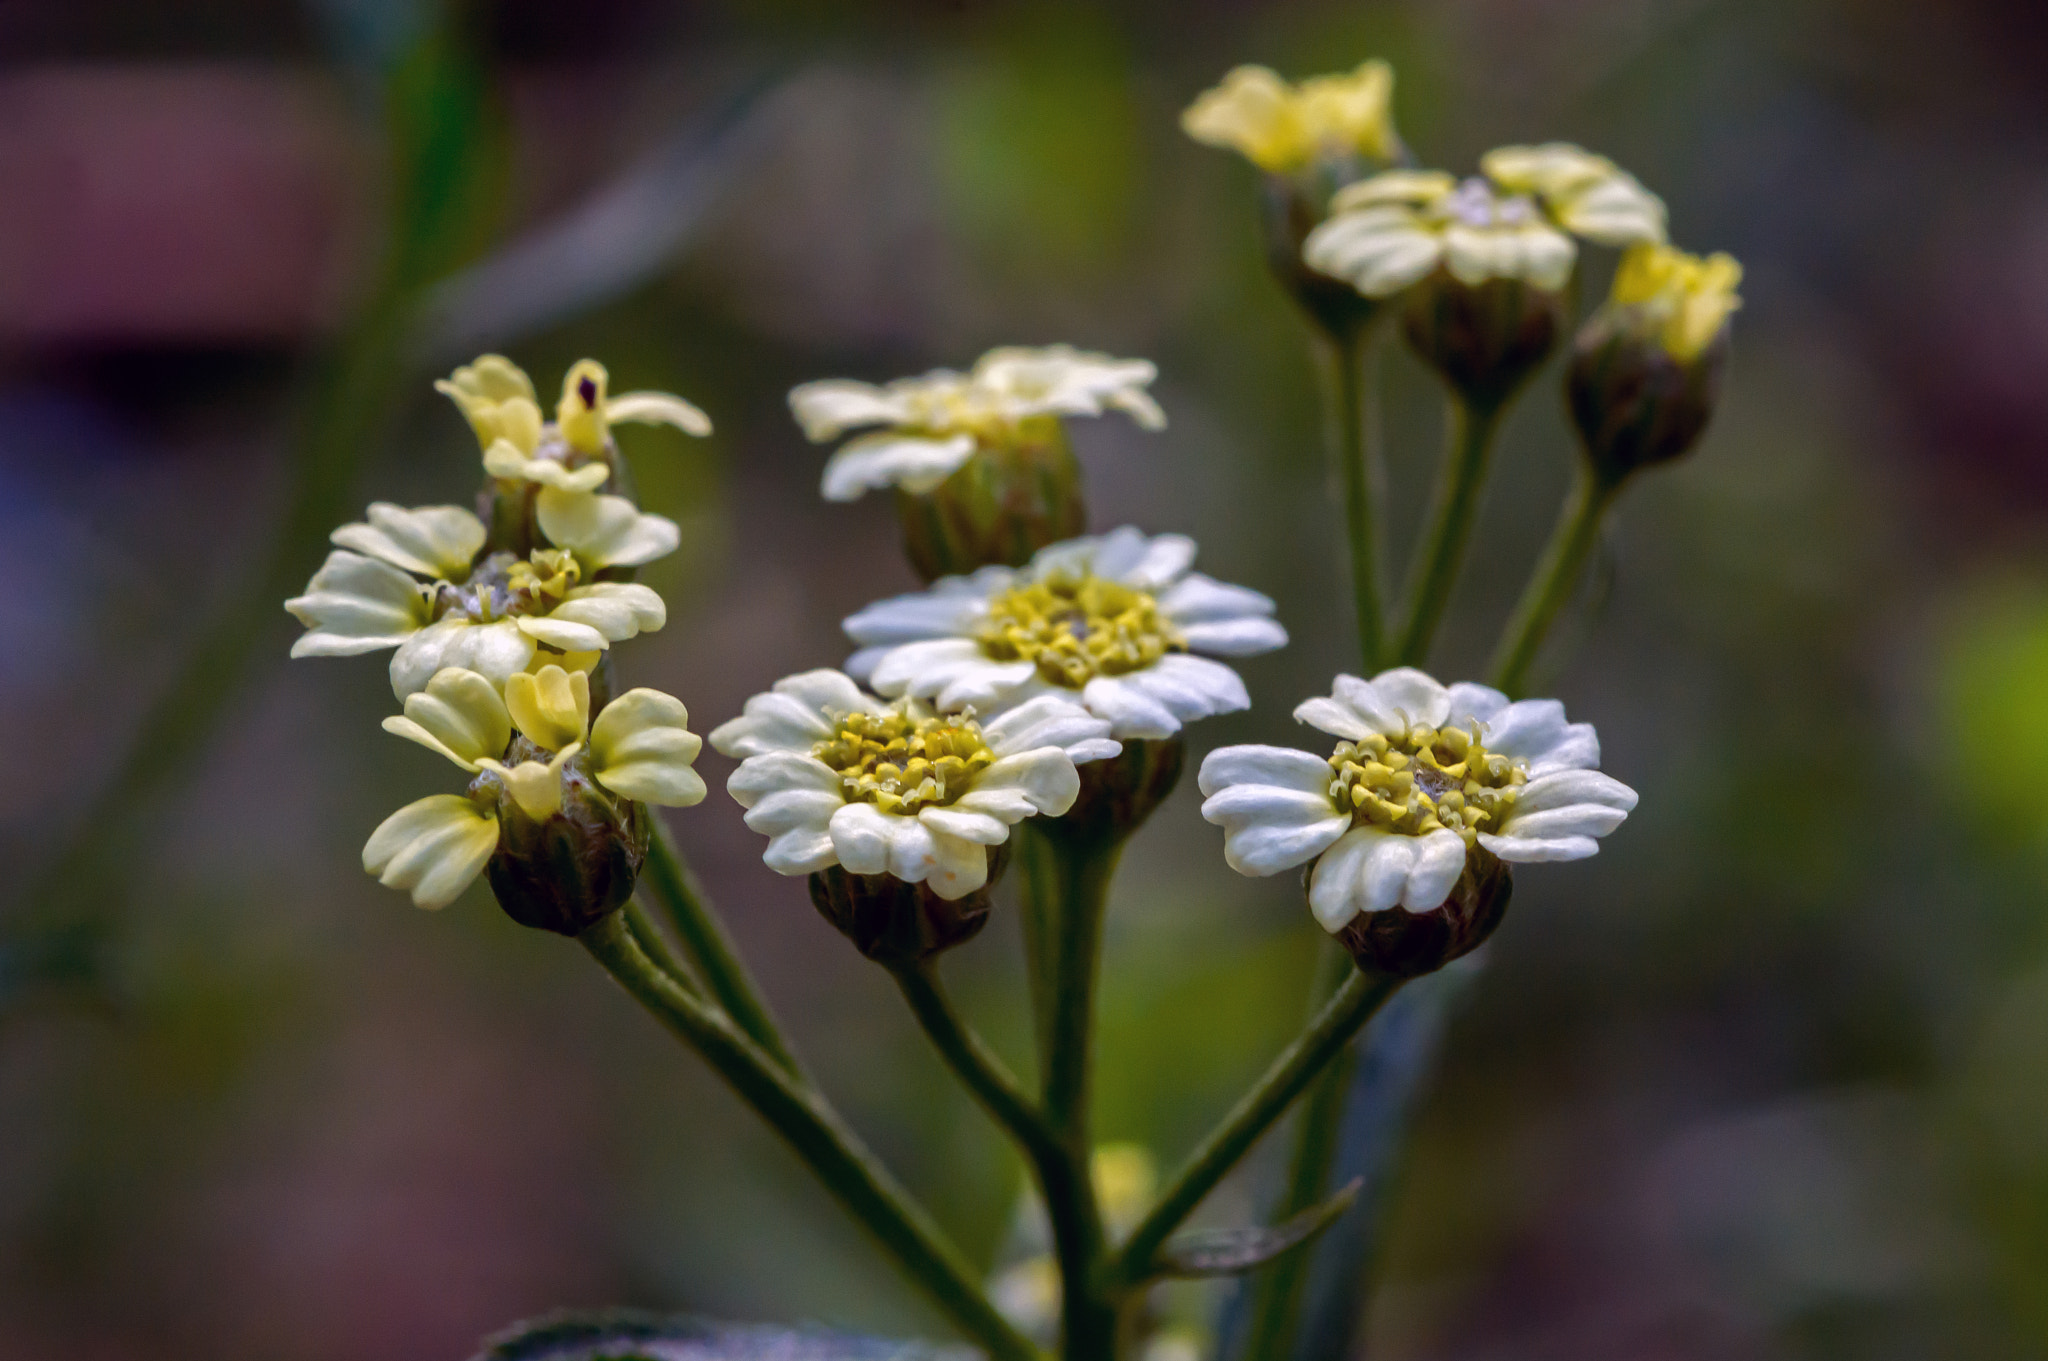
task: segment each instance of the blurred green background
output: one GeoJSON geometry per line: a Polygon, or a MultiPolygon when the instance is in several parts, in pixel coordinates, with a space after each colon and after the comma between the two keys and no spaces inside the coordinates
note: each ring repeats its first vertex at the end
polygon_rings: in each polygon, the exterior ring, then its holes
{"type": "MultiPolygon", "coordinates": [[[[1294,739],[1288,709],[1352,657],[1340,543],[1300,324],[1260,268],[1249,169],[1180,136],[1178,110],[1234,63],[1261,60],[1294,77],[1391,58],[1399,126],[1425,162],[1462,170],[1491,144],[1567,137],[1611,155],[1668,199],[1679,245],[1734,251],[1748,269],[1725,405],[1695,458],[1641,480],[1539,683],[1602,732],[1606,766],[1644,795],[1595,861],[1527,872],[1422,1112],[1369,1327],[1375,1359],[2018,1358],[2048,1354],[2048,90],[2048,19],[2012,0],[1545,0],[869,4],[522,0],[445,15],[369,0],[22,0],[0,9],[0,696],[9,760],[0,800],[0,1358],[439,1359],[548,1306],[616,1302],[915,1335],[940,1325],[773,1140],[567,943],[513,927],[480,890],[431,917],[361,874],[359,845],[390,807],[449,786],[436,759],[376,732],[391,703],[380,658],[288,664],[283,595],[318,564],[320,532],[370,500],[465,500],[478,473],[470,433],[428,380],[482,348],[505,349],[549,388],[574,357],[601,356],[619,388],[672,388],[713,413],[711,440],[635,429],[623,441],[648,504],[686,525],[686,550],[645,574],[671,601],[667,629],[624,650],[625,678],[675,691],[705,731],[782,673],[841,660],[840,617],[912,583],[885,499],[828,507],[782,396],[796,381],[964,366],[990,344],[1064,342],[1158,361],[1167,433],[1105,419],[1075,429],[1097,522],[1193,533],[1207,571],[1274,594],[1295,643],[1243,666],[1256,708],[1192,730],[1192,747],[1294,739]]],[[[1104,992],[1101,1133],[1178,1156],[1300,1019],[1317,939],[1293,882],[1232,876],[1189,782],[1134,847],[1116,895],[1104,992]]],[[[719,795],[670,822],[833,1097],[974,1253],[999,1247],[1021,1172],[923,1049],[886,979],[844,947],[719,795]]],[[[1515,410],[1438,673],[1477,671],[1552,518],[1572,464],[1553,372],[1515,410]]],[[[1413,534],[1439,442],[1439,393],[1405,355],[1389,366],[1396,544],[1413,534]]],[[[1005,921],[948,963],[957,994],[1007,1053],[1025,1048],[1018,939],[1005,921]]],[[[1211,1217],[1253,1213],[1244,1177],[1211,1217]]]]}

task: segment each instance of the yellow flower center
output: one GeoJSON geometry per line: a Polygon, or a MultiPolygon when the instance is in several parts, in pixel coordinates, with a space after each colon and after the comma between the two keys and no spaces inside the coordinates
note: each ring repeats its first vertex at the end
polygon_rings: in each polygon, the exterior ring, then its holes
{"type": "Polygon", "coordinates": [[[1334,773],[1328,792],[1335,806],[1352,812],[1354,824],[1418,836],[1444,828],[1459,833],[1470,846],[1481,831],[1498,832],[1528,777],[1523,763],[1485,749],[1476,726],[1471,730],[1417,726],[1392,739],[1375,733],[1360,741],[1340,743],[1328,759],[1334,773]]]}
{"type": "Polygon", "coordinates": [[[1091,575],[1054,577],[1004,592],[990,602],[989,616],[975,636],[986,654],[999,661],[1033,661],[1040,676],[1050,683],[1077,689],[1099,675],[1120,675],[1152,666],[1168,653],[1186,650],[1185,641],[1160,613],[1153,594],[1091,575]]]}
{"type": "Polygon", "coordinates": [[[562,549],[535,550],[528,559],[520,560],[507,553],[493,554],[478,565],[466,583],[441,583],[435,602],[434,619],[462,613],[476,623],[487,623],[510,616],[547,614],[561,604],[580,579],[581,569],[572,554],[562,549]]]}
{"type": "Polygon", "coordinates": [[[909,815],[926,806],[945,806],[967,793],[974,777],[997,759],[984,740],[979,725],[960,716],[915,717],[898,707],[877,714],[851,713],[838,717],[836,735],[813,746],[812,755],[840,774],[843,795],[848,802],[872,802],[885,812],[909,815]]]}

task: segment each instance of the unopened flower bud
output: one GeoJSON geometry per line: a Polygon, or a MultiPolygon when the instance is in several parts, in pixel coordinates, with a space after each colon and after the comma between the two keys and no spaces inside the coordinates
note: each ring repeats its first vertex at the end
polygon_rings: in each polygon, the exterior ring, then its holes
{"type": "Polygon", "coordinates": [[[1331,193],[1357,177],[1359,165],[1334,172],[1321,166],[1291,175],[1266,174],[1261,185],[1261,226],[1268,265],[1274,277],[1319,328],[1341,343],[1357,333],[1378,311],[1384,299],[1364,295],[1348,283],[1307,266],[1302,256],[1305,239],[1325,218],[1331,193]]]}
{"type": "Polygon", "coordinates": [[[1576,336],[1566,382],[1568,405],[1598,480],[1615,486],[1637,469],[1681,457],[1695,445],[1714,411],[1728,351],[1729,316],[1739,303],[1740,266],[1725,253],[1703,258],[1662,246],[1645,245],[1625,253],[1608,300],[1576,336]]]}
{"type": "Polygon", "coordinates": [[[1472,410],[1497,413],[1548,356],[1558,337],[1564,310],[1561,294],[1515,277],[1493,277],[1476,284],[1465,283],[1441,269],[1412,289],[1403,316],[1404,333],[1414,351],[1441,375],[1472,410]]]}
{"type": "Polygon", "coordinates": [[[944,899],[926,883],[909,883],[888,874],[868,875],[851,873],[836,865],[809,875],[809,892],[815,908],[866,957],[888,967],[926,959],[972,939],[988,923],[991,889],[1007,863],[1008,845],[989,848],[989,883],[957,899],[944,899]]]}
{"type": "Polygon", "coordinates": [[[1334,934],[1362,969],[1397,978],[1415,978],[1432,972],[1477,948],[1493,933],[1505,915],[1512,892],[1511,868],[1481,846],[1469,848],[1464,869],[1445,901],[1438,908],[1418,913],[1397,906],[1355,915],[1334,934]]]}
{"type": "MultiPolygon", "coordinates": [[[[522,925],[574,936],[624,904],[632,892],[645,857],[649,834],[645,812],[636,801],[608,792],[591,777],[580,754],[552,763],[559,786],[559,807],[538,817],[524,805],[516,787],[499,797],[499,843],[484,872],[505,913],[522,925]]],[[[504,768],[516,773],[529,762],[547,762],[549,755],[523,735],[515,737],[504,768]]]]}

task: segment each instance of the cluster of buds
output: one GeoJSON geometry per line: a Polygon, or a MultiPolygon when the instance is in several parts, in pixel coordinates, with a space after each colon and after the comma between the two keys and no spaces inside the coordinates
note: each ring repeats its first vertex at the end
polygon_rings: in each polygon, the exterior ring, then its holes
{"type": "Polygon", "coordinates": [[[620,907],[633,891],[649,841],[647,805],[686,806],[702,800],[706,786],[691,766],[701,747],[680,701],[649,688],[612,695],[611,644],[664,626],[667,609],[656,591],[628,579],[635,568],[675,550],[681,535],[674,522],[639,510],[611,433],[612,423],[643,420],[708,434],[709,422],[695,406],[662,392],[608,398],[606,370],[586,359],[569,370],[554,421],[544,423],[530,378],[510,361],[492,354],[437,385],[456,401],[478,436],[487,477],[478,507],[371,505],[365,520],[334,531],[335,549],[287,609],[306,626],[293,656],[340,656],[394,649],[389,678],[404,713],[384,720],[386,730],[440,753],[472,777],[465,793],[428,796],[399,810],[377,827],[362,852],[365,869],[427,909],[447,905],[481,874],[508,915],[522,924],[573,936],[620,907]]]}

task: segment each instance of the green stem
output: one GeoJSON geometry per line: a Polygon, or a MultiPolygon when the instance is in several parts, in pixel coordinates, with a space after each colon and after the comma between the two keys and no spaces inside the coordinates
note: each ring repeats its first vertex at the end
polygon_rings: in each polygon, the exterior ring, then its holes
{"type": "Polygon", "coordinates": [[[1350,560],[1352,592],[1361,657],[1367,675],[1380,670],[1385,642],[1379,566],[1379,528],[1382,487],[1380,410],[1378,384],[1381,325],[1367,322],[1343,334],[1317,332],[1314,345],[1323,379],[1326,437],[1340,477],[1350,560]]]}
{"type": "Polygon", "coordinates": [[[1095,1286],[1106,1249],[1100,1211],[1089,1170],[1092,1158],[1089,1103],[1096,986],[1107,893],[1121,847],[1120,839],[1068,836],[1048,827],[1036,829],[1041,853],[1033,857],[1035,882],[1028,886],[1038,904],[1041,920],[1050,924],[1049,988],[1051,1012],[1045,1023],[1046,1045],[1041,1111],[1074,1173],[1045,1188],[1049,1214],[1056,1227],[1064,1224],[1070,1242],[1061,1249],[1063,1279],[1087,1286],[1063,1292],[1062,1348],[1065,1361],[1106,1361],[1116,1353],[1117,1312],[1095,1286]]]}
{"type": "Polygon", "coordinates": [[[1404,665],[1426,665],[1432,641],[1454,586],[1474,522],[1500,412],[1498,407],[1475,407],[1458,397],[1453,397],[1449,450],[1437,492],[1430,530],[1421,544],[1410,578],[1408,612],[1396,659],[1404,665]]]}
{"type": "Polygon", "coordinates": [[[1154,1273],[1156,1253],[1174,1231],[1361,1028],[1402,980],[1356,970],[1307,1029],[1278,1057],[1266,1073],[1190,1156],[1166,1191],[1131,1236],[1113,1266],[1112,1280],[1122,1283],[1139,1283],[1154,1273]]]}
{"type": "MultiPolygon", "coordinates": [[[[1087,1160],[1074,1158],[1001,1061],[957,1016],[929,960],[899,968],[893,971],[907,1003],[944,1060],[989,1114],[1012,1137],[1025,1154],[1048,1207],[1056,1256],[1061,1270],[1064,1333],[1076,1339],[1101,1336],[1105,1325],[1114,1337],[1115,1304],[1101,1297],[1094,1271],[1102,1255],[1099,1234],[1078,1210],[1084,1199],[1077,1186],[1091,1176],[1087,1160]]],[[[1076,1349],[1071,1343],[1064,1352],[1071,1357],[1076,1349]]]]}
{"type": "Polygon", "coordinates": [[[642,878],[664,905],[683,945],[714,1000],[750,1038],[791,1074],[800,1067],[723,927],[711,909],[696,878],[676,848],[665,823],[658,814],[650,814],[653,826],[642,878]]]}
{"type": "MultiPolygon", "coordinates": [[[[1286,1192],[1271,1218],[1279,1223],[1321,1202],[1328,1191],[1329,1173],[1354,1066],[1355,1052],[1347,1045],[1315,1080],[1296,1119],[1286,1192]]],[[[1241,1361],[1279,1361],[1290,1349],[1296,1314],[1313,1254],[1296,1251],[1285,1255],[1252,1278],[1248,1328],[1241,1361]]],[[[1314,994],[1318,1011],[1356,969],[1347,951],[1330,945],[1321,952],[1314,994]]]]}
{"type": "Polygon", "coordinates": [[[821,1095],[791,1073],[719,1011],[682,989],[645,956],[621,915],[614,912],[578,937],[603,967],[648,1011],[701,1055],[751,1108],[769,1123],[845,1207],[862,1222],[948,1317],[997,1361],[1044,1361],[1035,1348],[998,1313],[976,1282],[972,1268],[920,1206],[872,1156],[821,1095]]]}
{"type": "Polygon", "coordinates": [[[640,897],[636,895],[628,900],[622,911],[635,941],[643,952],[683,990],[702,997],[703,985],[688,963],[677,954],[667,936],[661,929],[640,897]]]}
{"type": "Polygon", "coordinates": [[[1619,484],[1600,479],[1588,468],[1582,466],[1539,563],[1504,631],[1492,666],[1493,685],[1512,695],[1520,692],[1553,622],[1576,589],[1585,563],[1598,541],[1604,519],[1619,490],[1619,484]]]}

